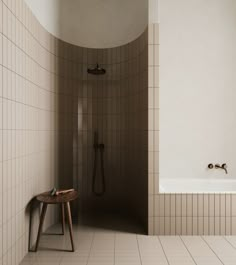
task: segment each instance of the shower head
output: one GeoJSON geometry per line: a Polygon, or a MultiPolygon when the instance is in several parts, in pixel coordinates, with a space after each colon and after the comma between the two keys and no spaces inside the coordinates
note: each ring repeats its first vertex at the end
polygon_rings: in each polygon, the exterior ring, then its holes
{"type": "Polygon", "coordinates": [[[88,68],[87,71],[89,74],[98,75],[102,75],[106,73],[106,70],[98,66],[100,65],[96,64],[98,65],[94,68],[88,68]]]}

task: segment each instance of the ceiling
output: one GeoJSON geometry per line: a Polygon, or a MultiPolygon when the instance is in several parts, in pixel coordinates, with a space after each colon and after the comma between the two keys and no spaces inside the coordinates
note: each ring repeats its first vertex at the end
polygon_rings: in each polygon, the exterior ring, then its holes
{"type": "Polygon", "coordinates": [[[108,48],[120,46],[132,41],[142,34],[147,26],[148,22],[148,0],[39,0],[24,0],[28,5],[36,17],[45,29],[55,36],[69,43],[84,47],[95,48],[108,48]]]}

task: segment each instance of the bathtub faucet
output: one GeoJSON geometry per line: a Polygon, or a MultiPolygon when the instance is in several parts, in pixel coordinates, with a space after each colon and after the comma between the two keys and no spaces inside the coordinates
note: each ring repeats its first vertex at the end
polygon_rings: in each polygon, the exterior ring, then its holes
{"type": "Polygon", "coordinates": [[[228,174],[227,169],[227,164],[225,163],[220,166],[220,164],[215,164],[215,168],[218,169],[223,169],[224,170],[226,174],[228,174]]]}

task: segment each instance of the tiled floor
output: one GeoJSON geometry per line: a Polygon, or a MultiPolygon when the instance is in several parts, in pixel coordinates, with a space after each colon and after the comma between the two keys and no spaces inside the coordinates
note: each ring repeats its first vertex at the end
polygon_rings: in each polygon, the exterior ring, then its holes
{"type": "MultiPolygon", "coordinates": [[[[113,230],[110,228],[79,225],[74,225],[74,236],[76,244],[76,252],[57,251],[61,248],[70,249],[70,244],[68,230],[65,236],[45,235],[41,238],[40,248],[37,253],[29,253],[20,265],[33,265],[37,264],[48,265],[113,265],[218,265],[222,264],[229,265],[236,265],[236,236],[226,236],[228,237],[219,236],[147,236],[137,233],[124,232],[120,230],[113,230]]],[[[50,229],[50,232],[58,232],[61,227],[55,226],[50,229]]]]}

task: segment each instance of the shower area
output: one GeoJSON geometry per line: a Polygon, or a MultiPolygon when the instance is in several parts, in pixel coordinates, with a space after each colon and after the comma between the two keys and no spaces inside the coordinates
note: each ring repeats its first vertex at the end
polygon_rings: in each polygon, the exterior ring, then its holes
{"type": "Polygon", "coordinates": [[[59,94],[58,107],[60,111],[59,127],[63,128],[58,135],[60,144],[59,156],[59,186],[78,189],[79,193],[79,200],[73,208],[74,219],[87,222],[93,221],[97,217],[113,216],[122,220],[128,219],[142,227],[142,231],[147,232],[148,214],[148,77],[148,29],[137,39],[125,45],[119,47],[104,49],[83,48],[59,41],[58,49],[63,51],[64,56],[71,59],[67,65],[63,60],[59,64],[59,71],[66,74],[58,84],[59,94]]]}

